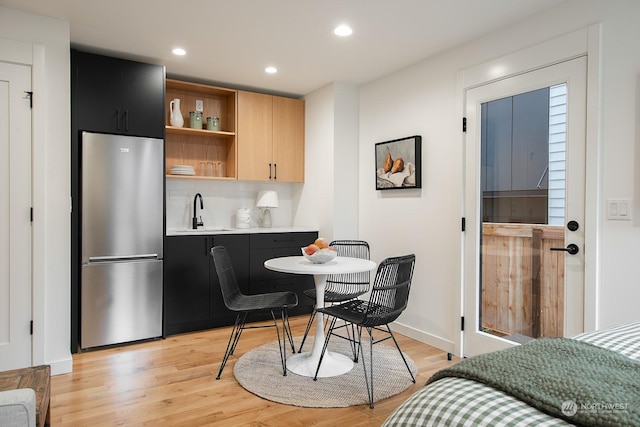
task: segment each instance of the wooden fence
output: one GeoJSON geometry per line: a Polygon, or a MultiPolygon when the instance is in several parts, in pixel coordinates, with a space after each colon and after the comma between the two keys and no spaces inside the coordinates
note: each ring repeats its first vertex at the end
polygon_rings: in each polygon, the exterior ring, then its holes
{"type": "Polygon", "coordinates": [[[563,337],[564,311],[564,252],[551,251],[550,247],[564,247],[564,227],[532,224],[509,224],[483,223],[481,264],[482,274],[481,314],[482,326],[487,331],[501,335],[519,334],[531,337],[563,337]]]}

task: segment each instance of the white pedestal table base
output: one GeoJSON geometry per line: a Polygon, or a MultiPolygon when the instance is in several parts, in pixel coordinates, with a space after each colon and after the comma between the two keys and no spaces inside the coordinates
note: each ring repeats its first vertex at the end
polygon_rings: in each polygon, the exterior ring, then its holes
{"type": "MultiPolygon", "coordinates": [[[[353,368],[354,364],[351,358],[339,353],[326,351],[318,374],[318,378],[322,378],[336,376],[344,374],[348,372],[353,368]]],[[[313,357],[312,352],[306,352],[287,357],[287,369],[292,372],[301,376],[314,377],[318,365],[319,357],[313,357]]]]}
{"type": "MultiPolygon", "coordinates": [[[[302,274],[313,274],[316,293],[316,304],[318,308],[324,307],[324,294],[328,274],[339,274],[374,270],[376,264],[372,261],[358,258],[338,257],[324,264],[314,264],[300,256],[272,258],[264,262],[264,266],[268,269],[287,273],[302,274]]],[[[322,313],[318,312],[315,319],[316,329],[312,351],[293,355],[287,358],[287,369],[292,372],[301,376],[314,377],[317,369],[325,339],[324,326],[324,317],[322,313]]],[[[321,378],[342,375],[353,369],[354,363],[351,357],[338,353],[327,351],[324,356],[317,376],[321,378]]]]}

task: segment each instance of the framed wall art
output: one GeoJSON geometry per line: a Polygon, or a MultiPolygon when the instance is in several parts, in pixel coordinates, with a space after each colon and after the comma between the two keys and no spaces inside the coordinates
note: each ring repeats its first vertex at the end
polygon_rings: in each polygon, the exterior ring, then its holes
{"type": "Polygon", "coordinates": [[[413,136],[376,143],[375,150],[376,190],[382,190],[416,188],[421,188],[421,135],[413,136]]]}

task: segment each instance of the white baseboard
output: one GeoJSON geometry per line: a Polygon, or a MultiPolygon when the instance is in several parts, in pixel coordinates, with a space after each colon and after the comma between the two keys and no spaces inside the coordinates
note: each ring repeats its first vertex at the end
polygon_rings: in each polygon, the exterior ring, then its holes
{"type": "Polygon", "coordinates": [[[50,365],[51,369],[51,375],[57,375],[64,374],[72,372],[73,366],[73,360],[70,355],[69,358],[61,360],[56,361],[52,361],[45,363],[50,365]]]}
{"type": "Polygon", "coordinates": [[[391,325],[392,330],[408,337],[432,346],[447,352],[454,354],[454,343],[450,341],[437,336],[420,331],[416,329],[394,321],[391,325]]]}

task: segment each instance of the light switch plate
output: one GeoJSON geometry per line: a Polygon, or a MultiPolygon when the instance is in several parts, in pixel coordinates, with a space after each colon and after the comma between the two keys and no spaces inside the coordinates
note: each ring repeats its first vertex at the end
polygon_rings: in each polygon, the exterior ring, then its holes
{"type": "Polygon", "coordinates": [[[201,112],[203,112],[203,100],[196,100],[196,105],[195,107],[196,111],[201,112]]]}
{"type": "Polygon", "coordinates": [[[632,199],[607,199],[607,219],[614,220],[632,220],[632,199]]]}

